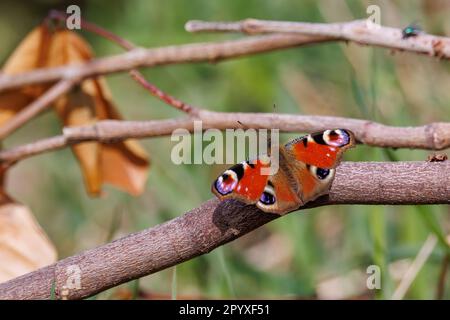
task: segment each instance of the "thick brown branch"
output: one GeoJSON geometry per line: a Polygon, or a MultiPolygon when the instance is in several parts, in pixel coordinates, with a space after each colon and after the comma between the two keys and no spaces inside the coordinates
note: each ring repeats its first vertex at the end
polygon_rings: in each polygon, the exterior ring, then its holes
{"type": "Polygon", "coordinates": [[[450,123],[434,123],[417,127],[394,127],[364,120],[337,117],[321,116],[311,116],[262,113],[224,113],[207,111],[203,110],[199,112],[195,118],[189,118],[162,120],[138,121],[119,121],[111,120],[101,121],[93,125],[65,128],[63,135],[45,139],[9,149],[0,151],[0,162],[15,162],[34,155],[63,148],[69,145],[86,141],[97,141],[108,142],[132,138],[144,138],[171,135],[175,129],[185,129],[192,133],[194,129],[194,121],[202,121],[202,129],[215,128],[219,129],[236,128],[242,128],[242,124],[250,128],[277,128],[285,132],[311,132],[335,128],[344,128],[352,130],[355,134],[358,141],[371,146],[399,148],[414,148],[434,150],[440,150],[450,147],[450,123]]]}
{"type": "MultiPolygon", "coordinates": [[[[125,237],[60,261],[55,264],[6,282],[0,285],[0,299],[48,299],[51,295],[53,282],[55,287],[56,297],[74,299],[84,298],[114,286],[161,270],[206,253],[251,231],[278,217],[279,216],[261,212],[254,206],[247,206],[233,200],[221,202],[213,198],[182,216],[157,226],[125,237]],[[80,270],[81,289],[70,289],[74,274],[74,270],[80,270]]],[[[306,207],[312,207],[335,204],[450,204],[450,161],[432,163],[428,162],[364,163],[342,163],[339,167],[329,195],[321,198],[306,207]]]]}
{"type": "Polygon", "coordinates": [[[252,19],[247,19],[242,21],[232,22],[215,22],[191,21],[186,24],[186,30],[193,32],[208,31],[241,32],[249,34],[274,33],[293,33],[311,36],[322,37],[326,37],[337,40],[351,41],[360,44],[378,46],[393,49],[402,50],[450,59],[450,38],[421,33],[416,36],[403,39],[402,31],[401,29],[382,26],[374,23],[369,20],[361,20],[339,23],[312,23],[280,21],[272,21],[252,19]]]}

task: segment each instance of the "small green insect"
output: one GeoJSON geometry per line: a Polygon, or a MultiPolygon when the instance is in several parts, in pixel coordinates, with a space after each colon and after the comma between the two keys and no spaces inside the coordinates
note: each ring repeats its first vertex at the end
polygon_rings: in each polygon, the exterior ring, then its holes
{"type": "Polygon", "coordinates": [[[414,24],[410,24],[402,30],[402,39],[405,39],[419,35],[422,31],[420,27],[414,24]]]}

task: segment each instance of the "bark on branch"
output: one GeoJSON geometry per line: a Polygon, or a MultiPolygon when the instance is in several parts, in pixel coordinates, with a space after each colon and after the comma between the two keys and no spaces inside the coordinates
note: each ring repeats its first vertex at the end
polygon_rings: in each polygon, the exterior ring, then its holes
{"type": "Polygon", "coordinates": [[[272,34],[223,42],[199,43],[146,49],[142,48],[136,48],[122,54],[94,60],[88,63],[45,69],[14,75],[0,75],[0,91],[27,85],[49,82],[54,82],[64,79],[74,79],[80,81],[86,78],[110,73],[128,71],[136,68],[143,67],[193,62],[216,62],[221,60],[285,48],[331,41],[352,41],[359,44],[379,46],[396,50],[401,50],[433,56],[446,59],[450,59],[450,38],[424,34],[402,40],[402,29],[374,25],[360,20],[348,22],[331,24],[271,21],[248,19],[243,21],[229,23],[192,21],[187,24],[186,29],[190,31],[227,31],[255,33],[281,32],[285,34],[272,34]]]}
{"type": "Polygon", "coordinates": [[[196,117],[192,117],[177,119],[141,121],[125,121],[105,120],[92,125],[65,128],[62,135],[44,139],[24,145],[0,151],[0,162],[11,163],[42,153],[60,149],[70,145],[87,141],[93,141],[110,142],[130,138],[141,138],[171,135],[175,129],[185,129],[192,133],[194,129],[194,121],[202,121],[202,129],[215,128],[219,129],[234,128],[242,128],[242,124],[250,128],[277,128],[285,132],[311,132],[340,127],[352,130],[355,134],[358,141],[371,146],[399,148],[414,148],[434,150],[440,150],[450,147],[450,123],[434,123],[417,127],[395,127],[365,120],[326,116],[313,116],[261,113],[229,113],[215,112],[198,109],[196,117]]]}
{"type": "Polygon", "coordinates": [[[0,128],[0,140],[4,138],[16,130],[38,114],[47,108],[57,99],[64,94],[71,90],[73,86],[76,81],[72,79],[62,80],[57,83],[38,98],[32,102],[26,107],[22,110],[17,113],[12,119],[3,124],[0,128]]]}
{"type": "MultiPolygon", "coordinates": [[[[9,281],[0,285],[0,299],[50,299],[53,287],[57,298],[78,299],[87,297],[120,284],[167,268],[206,253],[259,227],[279,216],[261,212],[254,206],[247,206],[233,200],[221,202],[213,198],[179,217],[167,222],[62,260],[52,265],[9,281]],[[71,289],[67,287],[74,270],[80,270],[81,289],[71,289]]],[[[326,205],[347,204],[450,204],[450,161],[442,162],[398,162],[394,163],[358,162],[344,162],[338,167],[335,180],[328,195],[308,204],[308,208],[326,205]]]]}
{"type": "Polygon", "coordinates": [[[279,35],[268,35],[229,41],[206,43],[199,43],[146,49],[142,48],[136,48],[122,54],[93,60],[87,63],[44,69],[12,75],[0,74],[0,91],[11,89],[27,85],[54,82],[64,79],[74,79],[81,80],[98,75],[127,71],[141,67],[150,67],[162,65],[196,62],[213,62],[253,54],[326,41],[329,38],[298,35],[279,35]]]}
{"type": "Polygon", "coordinates": [[[240,32],[248,34],[280,33],[299,34],[314,37],[325,37],[331,40],[351,41],[359,44],[377,46],[393,49],[402,50],[448,59],[450,58],[450,38],[446,37],[432,35],[421,32],[418,35],[413,37],[403,38],[402,29],[383,26],[374,23],[369,20],[361,20],[339,23],[316,23],[262,20],[254,19],[245,19],[245,20],[233,22],[219,22],[189,21],[185,27],[187,31],[194,32],[240,32]]]}

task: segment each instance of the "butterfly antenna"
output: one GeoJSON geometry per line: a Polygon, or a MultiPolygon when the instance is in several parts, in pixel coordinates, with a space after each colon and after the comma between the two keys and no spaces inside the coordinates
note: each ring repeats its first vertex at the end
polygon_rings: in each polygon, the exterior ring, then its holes
{"type": "Polygon", "coordinates": [[[244,129],[248,129],[249,127],[245,125],[239,120],[237,120],[238,124],[244,129]]]}
{"type": "Polygon", "coordinates": [[[267,140],[267,150],[268,156],[271,156],[271,147],[272,143],[271,138],[271,132],[269,129],[267,140]]]}
{"type": "MultiPolygon", "coordinates": [[[[268,130],[267,143],[267,153],[269,157],[271,154],[271,134],[270,130],[268,130]]],[[[246,125],[239,120],[236,120],[239,124],[244,130],[249,129],[250,129],[250,127],[246,125]]]]}

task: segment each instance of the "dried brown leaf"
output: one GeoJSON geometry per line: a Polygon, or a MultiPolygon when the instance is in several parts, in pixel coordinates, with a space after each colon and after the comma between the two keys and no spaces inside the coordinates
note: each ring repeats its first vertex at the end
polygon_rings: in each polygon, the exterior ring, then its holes
{"type": "MultiPolygon", "coordinates": [[[[50,34],[47,28],[42,25],[31,31],[21,42],[6,62],[1,71],[6,74],[16,74],[33,70],[44,66],[46,59],[46,48],[48,48],[50,38],[50,34]]],[[[34,85],[32,86],[26,86],[22,88],[10,90],[0,93],[0,126],[44,92],[48,87],[48,85],[34,85]]]]}
{"type": "Polygon", "coordinates": [[[8,202],[0,205],[0,283],[27,273],[55,262],[57,258],[56,250],[33,216],[28,207],[17,203],[8,202]]]}
{"type": "MultiPolygon", "coordinates": [[[[102,183],[108,183],[134,195],[142,193],[148,173],[149,161],[147,154],[136,141],[129,140],[112,144],[102,144],[94,142],[88,142],[77,145],[72,148],[81,166],[86,187],[89,193],[93,195],[100,195],[102,183]]],[[[55,67],[63,65],[86,62],[94,57],[89,45],[77,34],[68,30],[55,30],[51,31],[43,24],[32,31],[21,43],[8,60],[4,67],[3,72],[12,74],[45,67],[55,67]]],[[[59,98],[54,104],[57,111],[65,126],[75,126],[91,124],[99,120],[110,119],[122,119],[112,101],[112,97],[104,80],[100,77],[84,81],[69,93],[59,98]]],[[[5,92],[0,94],[0,125],[6,121],[40,95],[47,89],[48,85],[27,87],[5,92]]]]}

